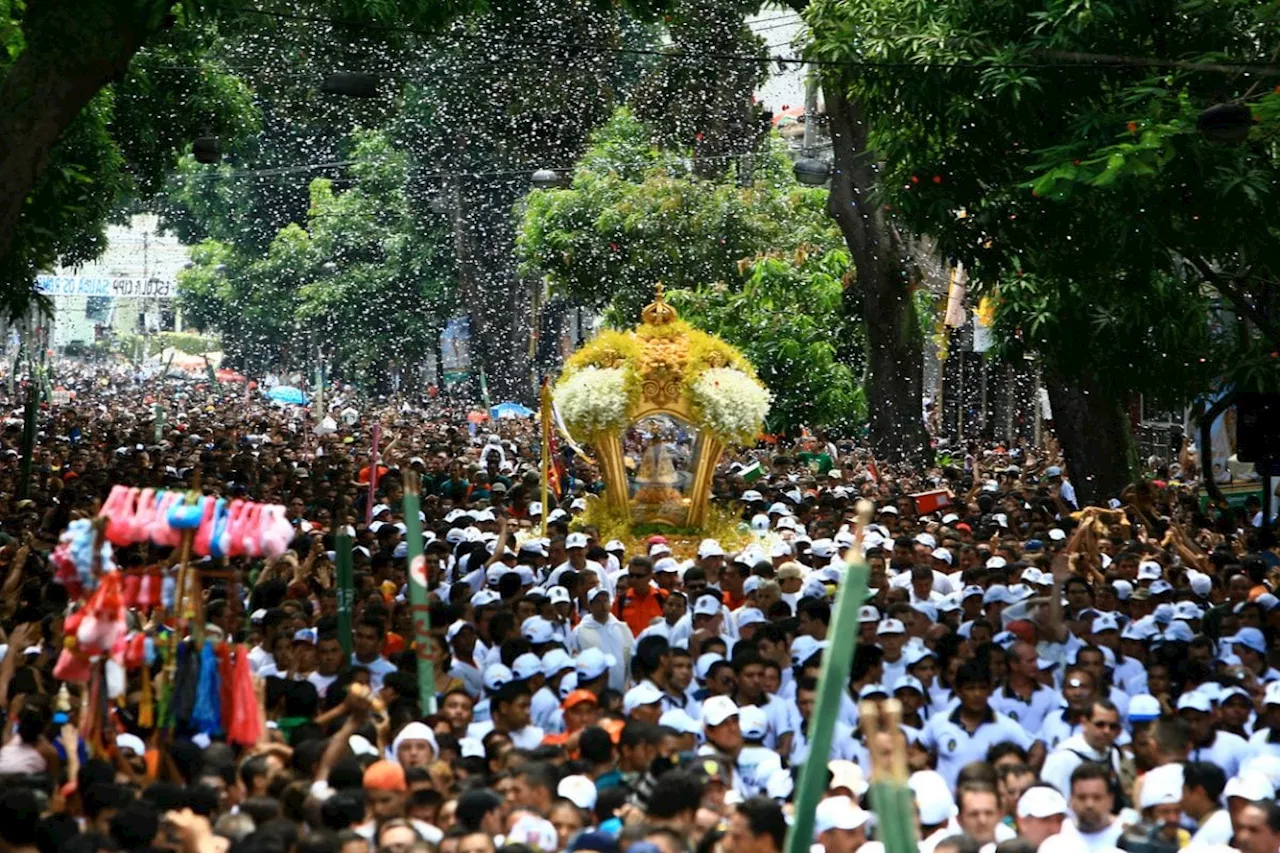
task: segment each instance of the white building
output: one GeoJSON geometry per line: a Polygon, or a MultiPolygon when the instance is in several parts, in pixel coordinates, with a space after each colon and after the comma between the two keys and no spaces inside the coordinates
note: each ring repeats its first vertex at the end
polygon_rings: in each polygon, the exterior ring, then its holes
{"type": "Polygon", "coordinates": [[[189,250],[172,235],[158,233],[158,218],[150,213],[132,216],[129,227],[110,225],[107,230],[107,249],[97,260],[77,267],[60,268],[52,274],[37,276],[37,289],[52,299],[55,311],[51,343],[58,348],[73,343],[90,343],[113,331],[120,334],[181,330],[181,318],[176,309],[176,281],[178,272],[190,262],[189,250]]]}

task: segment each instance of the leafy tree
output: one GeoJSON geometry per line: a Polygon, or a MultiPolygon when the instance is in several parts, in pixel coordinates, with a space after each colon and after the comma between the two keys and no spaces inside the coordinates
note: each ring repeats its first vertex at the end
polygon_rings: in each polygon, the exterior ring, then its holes
{"type": "Polygon", "coordinates": [[[668,151],[651,146],[649,129],[623,108],[597,133],[574,173],[571,188],[533,192],[526,201],[518,245],[526,273],[544,279],[553,293],[602,310],[615,325],[632,326],[659,281],[671,289],[672,297],[694,322],[746,349],[778,399],[770,427],[792,433],[802,426],[847,427],[864,413],[855,373],[862,357],[858,324],[847,319],[841,303],[849,261],[838,234],[825,214],[823,192],[800,188],[791,175],[789,161],[779,149],[767,148],[751,183],[744,186],[731,172],[724,180],[701,179],[687,151],[668,151]]]}
{"type": "Polygon", "coordinates": [[[1274,221],[1274,192],[1261,193],[1271,155],[1210,145],[1192,132],[1198,110],[1230,95],[1224,77],[1186,67],[1187,60],[1233,58],[1268,62],[1275,48],[1270,8],[1250,0],[1210,6],[1191,0],[1165,5],[1014,0],[992,4],[955,0],[926,4],[852,0],[813,0],[806,14],[814,36],[812,57],[827,63],[828,106],[855,105],[862,120],[865,148],[880,166],[869,182],[874,211],[889,212],[905,231],[931,235],[945,255],[964,260],[982,285],[999,291],[998,327],[1009,351],[1035,351],[1044,356],[1056,425],[1084,500],[1104,499],[1129,480],[1131,457],[1123,403],[1134,391],[1187,398],[1205,387],[1223,341],[1213,339],[1201,288],[1208,270],[1242,271],[1241,257],[1269,258],[1275,243],[1257,223],[1274,221]],[[1149,60],[1080,62],[1082,53],[1149,60]]]}
{"type": "Polygon", "coordinates": [[[266,369],[306,365],[310,347],[322,346],[340,375],[375,386],[386,381],[388,364],[418,364],[433,348],[453,305],[452,276],[444,217],[425,215],[406,198],[412,158],[392,147],[384,133],[357,133],[353,150],[352,186],[339,193],[330,179],[317,179],[311,183],[311,204],[305,224],[290,224],[281,229],[262,256],[237,251],[231,245],[207,240],[193,254],[194,267],[182,274],[180,294],[187,314],[196,325],[220,329],[232,358],[247,367],[266,369]]]}
{"type": "MultiPolygon", "coordinates": [[[[105,222],[125,198],[147,196],[193,136],[236,131],[252,125],[256,116],[245,89],[217,63],[203,56],[210,37],[207,28],[177,23],[154,34],[153,47],[120,74],[116,85],[92,93],[62,124],[46,150],[37,150],[61,117],[46,117],[0,160],[0,221],[11,214],[16,217],[0,236],[0,278],[5,284],[0,300],[11,315],[27,310],[35,273],[60,261],[70,265],[94,258],[105,248],[105,222]],[[16,213],[5,208],[11,187],[24,187],[16,213]],[[176,80],[169,69],[179,64],[195,74],[176,80]]],[[[32,101],[0,114],[0,140],[17,123],[48,110],[77,82],[42,77],[48,70],[29,66],[41,52],[53,50],[49,7],[77,5],[69,3],[0,5],[0,108],[8,96],[29,95],[32,101]]],[[[82,34],[78,21],[57,39],[73,39],[82,34]]],[[[109,12],[104,9],[89,16],[96,21],[109,12]]],[[[74,73],[98,73],[96,67],[74,73]]],[[[67,61],[78,68],[79,58],[67,61]]]]}
{"type": "Polygon", "coordinates": [[[741,348],[757,369],[760,378],[776,395],[766,424],[771,432],[796,436],[805,428],[822,428],[848,434],[866,418],[866,401],[860,382],[865,342],[860,323],[845,314],[843,293],[850,266],[846,249],[803,246],[788,254],[770,252],[742,263],[743,273],[736,288],[723,283],[668,293],[683,318],[741,348]]]}

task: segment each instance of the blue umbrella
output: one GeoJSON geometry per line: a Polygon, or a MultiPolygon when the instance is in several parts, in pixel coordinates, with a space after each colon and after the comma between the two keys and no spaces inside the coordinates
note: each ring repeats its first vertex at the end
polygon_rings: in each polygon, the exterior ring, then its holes
{"type": "Polygon", "coordinates": [[[534,411],[516,402],[504,402],[493,406],[490,410],[490,415],[494,420],[505,418],[521,418],[533,416],[534,411]]]}
{"type": "Polygon", "coordinates": [[[307,395],[301,389],[291,386],[275,386],[267,391],[266,395],[268,399],[282,403],[298,405],[305,405],[308,400],[307,395]]]}

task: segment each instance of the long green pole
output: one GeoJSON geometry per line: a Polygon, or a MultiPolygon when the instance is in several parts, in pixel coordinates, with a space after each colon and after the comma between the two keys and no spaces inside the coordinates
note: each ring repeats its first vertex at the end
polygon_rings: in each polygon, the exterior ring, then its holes
{"type": "Polygon", "coordinates": [[[858,636],[858,611],[867,597],[869,570],[866,564],[860,561],[850,565],[836,595],[828,636],[832,641],[823,654],[815,707],[808,728],[809,741],[808,758],[802,766],[796,790],[794,817],[787,839],[787,853],[808,853],[813,842],[815,810],[824,795],[827,773],[827,758],[831,753],[835,723],[838,717],[842,693],[846,690],[858,636]]]}
{"type": "Polygon", "coordinates": [[[416,473],[410,473],[406,479],[403,497],[403,509],[406,532],[409,595],[414,627],[420,704],[424,715],[436,713],[435,677],[433,664],[430,657],[432,640],[430,633],[429,580],[425,561],[420,510],[419,479],[416,473]]]}
{"type": "Polygon", "coordinates": [[[335,537],[337,580],[337,610],[339,639],[346,660],[350,661],[353,650],[353,622],[354,584],[352,562],[353,539],[348,535],[340,534],[335,537]]]}

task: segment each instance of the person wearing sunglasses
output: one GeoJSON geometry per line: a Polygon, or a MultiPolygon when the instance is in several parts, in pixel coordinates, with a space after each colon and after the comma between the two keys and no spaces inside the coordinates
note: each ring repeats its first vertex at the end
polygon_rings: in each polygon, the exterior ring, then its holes
{"type": "Polygon", "coordinates": [[[1046,757],[1040,779],[1061,791],[1069,791],[1071,775],[1077,767],[1086,762],[1095,762],[1112,769],[1118,780],[1120,768],[1120,751],[1114,746],[1122,730],[1119,711],[1110,700],[1095,697],[1083,718],[1080,732],[1064,740],[1046,757]]]}

